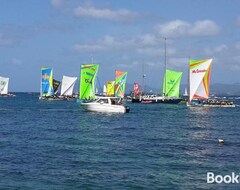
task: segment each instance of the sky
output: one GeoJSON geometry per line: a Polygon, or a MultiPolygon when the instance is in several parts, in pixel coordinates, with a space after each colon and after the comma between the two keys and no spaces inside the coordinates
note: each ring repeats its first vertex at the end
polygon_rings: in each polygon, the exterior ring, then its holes
{"type": "Polygon", "coordinates": [[[189,59],[206,59],[213,58],[213,62],[211,78],[211,83],[222,83],[227,84],[240,83],[240,14],[239,10],[240,0],[150,0],[93,0],[89,1],[79,0],[1,0],[0,5],[0,76],[10,77],[9,90],[17,92],[40,92],[41,67],[52,67],[55,80],[61,80],[63,75],[80,77],[80,65],[93,62],[99,64],[98,79],[101,86],[109,80],[114,80],[115,70],[128,71],[127,83],[141,82],[143,71],[146,75],[145,84],[157,88],[161,88],[164,74],[165,52],[165,37],[166,41],[167,69],[183,72],[182,84],[187,84],[189,59]]]}

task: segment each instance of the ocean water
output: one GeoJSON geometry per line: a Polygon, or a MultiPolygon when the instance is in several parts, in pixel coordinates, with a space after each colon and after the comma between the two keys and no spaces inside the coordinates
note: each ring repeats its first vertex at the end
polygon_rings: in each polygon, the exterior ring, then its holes
{"type": "MultiPolygon", "coordinates": [[[[236,189],[240,189],[240,184],[207,184],[207,172],[213,172],[217,175],[225,175],[233,173],[240,174],[240,127],[239,123],[240,107],[232,108],[188,108],[183,104],[177,105],[151,104],[147,105],[127,103],[131,110],[129,114],[105,114],[86,112],[74,101],[39,101],[36,95],[24,93],[18,93],[16,97],[0,98],[0,189],[114,189],[236,189]],[[218,138],[225,139],[225,144],[218,144],[218,138]]],[[[236,99],[235,103],[240,104],[236,99]]]]}

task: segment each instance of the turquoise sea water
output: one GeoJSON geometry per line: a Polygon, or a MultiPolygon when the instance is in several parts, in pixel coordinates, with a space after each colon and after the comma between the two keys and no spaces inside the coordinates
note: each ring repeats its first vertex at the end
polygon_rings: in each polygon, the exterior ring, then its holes
{"type": "Polygon", "coordinates": [[[147,105],[127,103],[132,110],[127,114],[103,114],[86,112],[74,101],[39,101],[37,96],[22,93],[18,93],[16,97],[0,98],[0,189],[184,189],[240,189],[240,184],[206,184],[207,171],[223,175],[240,172],[240,127],[239,123],[240,107],[232,108],[186,108],[185,104],[177,105],[151,104],[147,105]],[[218,144],[218,138],[225,139],[225,145],[218,144]]]}

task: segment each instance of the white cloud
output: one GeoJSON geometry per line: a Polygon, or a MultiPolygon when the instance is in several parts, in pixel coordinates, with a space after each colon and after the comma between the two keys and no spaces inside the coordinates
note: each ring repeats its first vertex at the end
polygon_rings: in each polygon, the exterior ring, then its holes
{"type": "Polygon", "coordinates": [[[78,44],[74,45],[73,49],[76,51],[80,52],[87,51],[95,51],[108,50],[119,49],[128,47],[132,47],[134,45],[134,41],[133,40],[129,40],[117,39],[111,36],[107,35],[102,38],[103,39],[98,40],[94,43],[84,44],[78,44]]]}
{"type": "MultiPolygon", "coordinates": [[[[136,60],[128,63],[124,63],[118,64],[118,66],[130,69],[133,68],[138,68],[140,67],[141,69],[142,65],[142,62],[136,61],[136,60]]],[[[145,66],[150,66],[152,67],[159,66],[157,63],[151,62],[144,62],[145,66]]]]}
{"type": "Polygon", "coordinates": [[[126,9],[113,10],[105,8],[97,8],[93,6],[79,6],[74,10],[74,14],[76,17],[89,18],[100,19],[116,21],[131,21],[137,17],[137,14],[134,12],[130,11],[126,9]]]}
{"type": "Polygon", "coordinates": [[[227,45],[223,44],[218,46],[217,46],[213,48],[205,48],[204,51],[207,55],[210,55],[218,53],[218,54],[223,53],[227,51],[229,49],[227,45]]]}
{"type": "MultiPolygon", "coordinates": [[[[86,51],[91,51],[110,50],[122,49],[129,50],[136,50],[138,53],[148,55],[163,55],[163,49],[156,48],[156,47],[154,49],[154,46],[159,46],[159,45],[164,43],[159,41],[163,40],[161,39],[157,39],[157,37],[153,35],[149,34],[145,34],[147,35],[142,35],[132,38],[126,39],[116,38],[112,36],[108,35],[105,36],[101,39],[97,40],[93,43],[94,42],[89,42],[86,44],[78,44],[73,47],[73,49],[79,51],[77,52],[86,51]]],[[[175,53],[175,49],[168,49],[168,53],[171,54],[175,53]]]]}
{"type": "MultiPolygon", "coordinates": [[[[188,35],[192,36],[197,35],[210,35],[214,33],[214,29],[210,29],[216,26],[210,21],[198,21],[193,24],[188,23],[183,21],[177,20],[178,21],[173,21],[158,27],[158,34],[153,32],[154,33],[148,33],[137,36],[132,38],[126,39],[122,39],[118,38],[108,35],[105,36],[101,39],[97,40],[94,42],[89,42],[85,44],[79,44],[75,45],[73,49],[79,52],[88,51],[96,51],[117,50],[121,49],[135,51],[140,54],[151,56],[164,56],[165,51],[164,48],[164,33],[168,33],[171,37],[171,35],[179,36],[188,35]],[[207,28],[211,31],[208,34],[204,34],[203,30],[207,28]]],[[[227,45],[222,45],[212,49],[205,49],[205,53],[210,54],[212,52],[219,53],[227,49],[227,45]]],[[[176,48],[171,48],[167,47],[167,56],[172,56],[177,54],[176,48]]],[[[170,38],[166,43],[170,44],[174,43],[170,38]]],[[[217,35],[217,25],[215,28],[215,32],[217,35]]]]}
{"type": "Polygon", "coordinates": [[[145,34],[143,35],[139,35],[141,36],[137,37],[137,41],[142,45],[146,45],[144,46],[151,45],[155,45],[159,44],[159,39],[155,36],[157,35],[149,34],[145,34]]]}
{"type": "Polygon", "coordinates": [[[179,20],[174,20],[176,21],[171,21],[167,23],[156,26],[156,28],[158,32],[159,35],[169,37],[174,37],[193,36],[210,36],[217,35],[220,31],[220,27],[214,22],[210,20],[197,21],[194,23],[190,23],[185,21],[179,20]]]}
{"type": "Polygon", "coordinates": [[[169,58],[168,61],[168,66],[173,69],[176,68],[180,69],[179,68],[183,69],[186,68],[187,64],[188,66],[189,60],[188,58],[169,58]]]}
{"type": "Polygon", "coordinates": [[[50,2],[52,7],[57,8],[65,6],[64,5],[64,0],[51,0],[50,2]]]}
{"type": "Polygon", "coordinates": [[[156,62],[146,62],[145,65],[151,67],[158,67],[160,64],[156,62]]]}
{"type": "Polygon", "coordinates": [[[159,56],[164,55],[164,53],[163,49],[151,48],[152,47],[148,47],[144,48],[139,48],[135,49],[137,50],[137,53],[150,56],[159,56]]]}
{"type": "Polygon", "coordinates": [[[220,53],[227,50],[229,48],[225,45],[222,45],[215,47],[214,51],[217,53],[220,53]]]}
{"type": "MultiPolygon", "coordinates": [[[[151,56],[157,56],[164,57],[165,55],[165,51],[166,50],[157,48],[151,47],[148,47],[144,48],[137,48],[137,52],[140,54],[151,56]]],[[[172,48],[168,48],[167,51],[167,56],[172,55],[174,55],[176,53],[176,49],[172,48]]]]}
{"type": "Polygon", "coordinates": [[[119,67],[129,69],[134,67],[134,65],[132,64],[118,64],[119,67]]]}
{"type": "Polygon", "coordinates": [[[75,45],[74,45],[73,49],[78,52],[90,51],[94,51],[105,50],[106,48],[104,46],[96,44],[96,45],[94,44],[89,45],[87,44],[80,45],[82,44],[77,44],[75,45]]]}

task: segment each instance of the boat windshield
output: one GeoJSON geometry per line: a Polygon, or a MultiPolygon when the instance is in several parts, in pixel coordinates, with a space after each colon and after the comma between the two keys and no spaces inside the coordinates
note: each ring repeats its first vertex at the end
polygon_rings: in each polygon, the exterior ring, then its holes
{"type": "Polygon", "coordinates": [[[108,104],[108,99],[99,98],[99,99],[95,102],[100,103],[108,104]]]}

